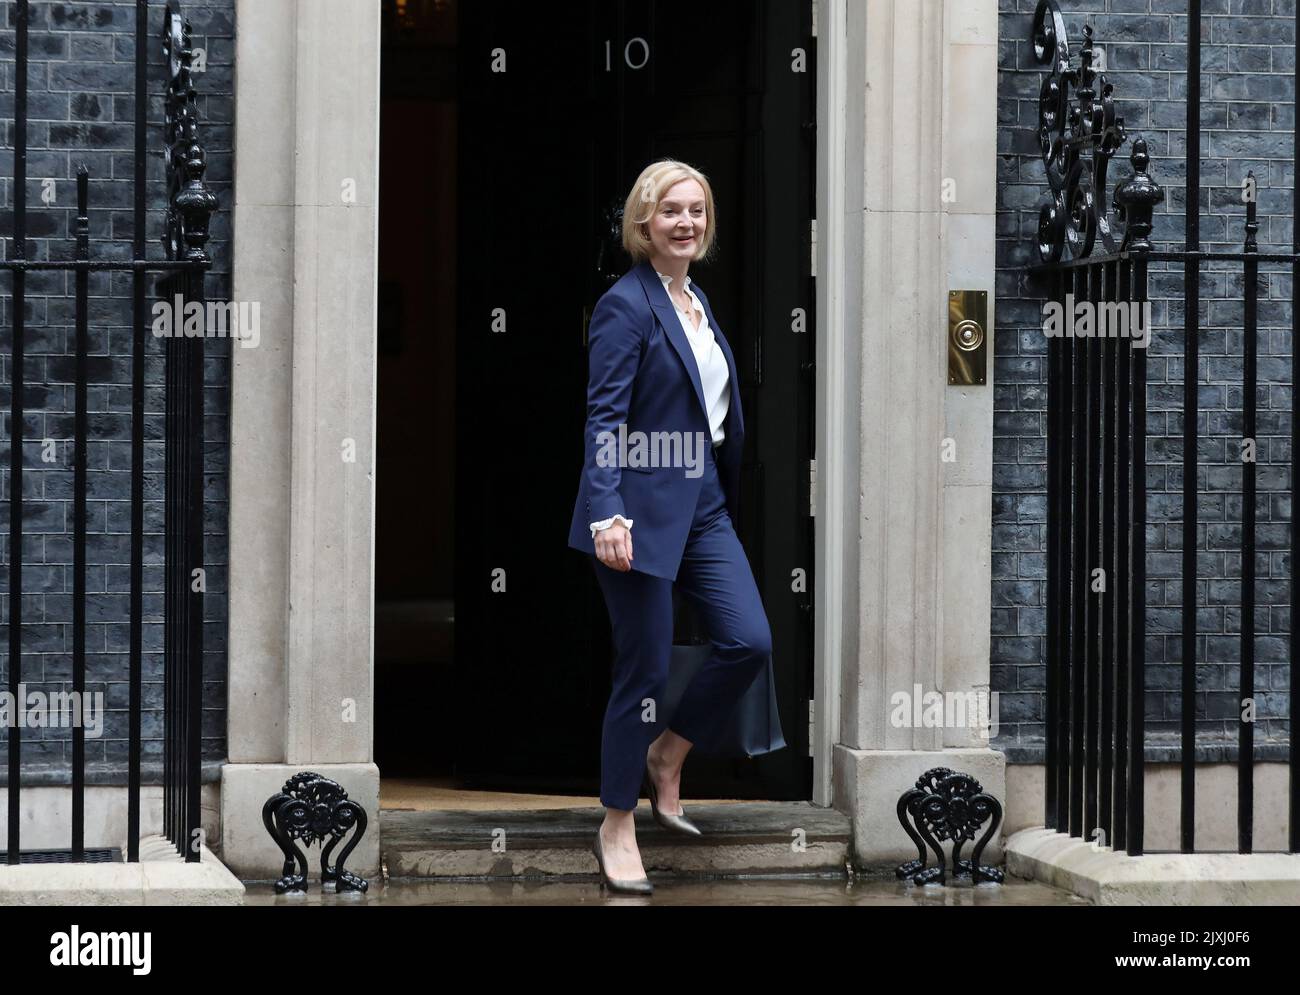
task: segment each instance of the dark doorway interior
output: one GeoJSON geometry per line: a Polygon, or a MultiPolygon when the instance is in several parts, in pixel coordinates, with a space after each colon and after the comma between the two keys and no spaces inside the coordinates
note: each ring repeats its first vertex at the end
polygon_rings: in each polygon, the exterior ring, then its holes
{"type": "MultiPolygon", "coordinates": [[[[465,787],[595,794],[611,653],[606,612],[587,560],[564,545],[580,465],[586,378],[585,323],[592,304],[630,263],[610,241],[604,219],[648,161],[668,155],[694,163],[711,178],[719,212],[719,257],[693,269],[737,355],[747,429],[739,532],[754,567],[773,629],[781,717],[788,748],[754,760],[689,759],[686,796],[792,799],[810,797],[811,597],[797,580],[813,574],[808,478],[813,432],[813,327],[810,252],[815,74],[807,4],[742,1],[708,3],[593,0],[561,5],[385,0],[381,157],[379,410],[376,665],[376,759],[385,775],[449,776],[465,787]]],[[[684,610],[677,626],[680,641],[700,634],[684,610]]]]}
{"type": "Polygon", "coordinates": [[[458,3],[413,3],[385,0],[383,7],[378,353],[376,589],[375,644],[375,758],[385,775],[447,776],[452,775],[457,711],[453,666],[456,448],[457,156],[456,44],[458,3]]]}

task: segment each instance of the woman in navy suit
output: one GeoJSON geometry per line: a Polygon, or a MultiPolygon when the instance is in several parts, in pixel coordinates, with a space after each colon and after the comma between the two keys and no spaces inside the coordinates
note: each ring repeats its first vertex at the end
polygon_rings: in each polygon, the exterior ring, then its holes
{"type": "Polygon", "coordinates": [[[671,831],[700,835],[679,806],[680,773],[688,751],[720,728],[771,652],[770,627],[748,562],[733,527],[744,432],[735,359],[702,290],[686,274],[691,262],[711,253],[716,224],[712,191],[706,176],[685,163],[665,159],[648,165],[634,184],[624,207],[622,240],[635,265],[599,299],[590,320],[588,405],[583,466],[568,543],[589,554],[608,608],[616,653],[612,689],[603,724],[600,798],[607,812],[593,845],[604,883],[616,891],[651,893],[636,841],[633,817],[642,785],[648,790],[655,819],[671,831]],[[667,681],[672,641],[674,585],[695,606],[714,647],[668,721],[657,714],[667,681]]]}

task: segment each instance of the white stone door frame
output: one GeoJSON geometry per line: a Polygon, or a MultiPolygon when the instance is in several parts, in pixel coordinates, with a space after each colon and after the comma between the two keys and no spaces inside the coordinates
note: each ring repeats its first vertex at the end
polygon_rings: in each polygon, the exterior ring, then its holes
{"type": "Polygon", "coordinates": [[[840,807],[854,816],[857,857],[879,859],[896,836],[871,819],[893,820],[893,799],[927,767],[962,763],[1001,793],[1001,758],[968,729],[900,728],[890,718],[890,697],[898,692],[989,690],[992,474],[993,312],[990,307],[987,384],[968,387],[947,385],[945,332],[949,289],[986,290],[992,306],[996,185],[997,0],[817,0],[816,442],[813,802],[840,807]],[[868,825],[886,849],[872,854],[863,844],[868,825]],[[952,441],[959,459],[941,464],[939,450],[952,441]]]}
{"type": "Polygon", "coordinates": [[[816,137],[816,258],[815,442],[817,463],[814,527],[814,689],[810,749],[813,756],[812,802],[829,807],[832,803],[832,759],[840,723],[842,661],[856,659],[857,468],[860,456],[856,433],[843,428],[856,424],[861,382],[858,365],[861,319],[861,184],[851,185],[847,177],[861,174],[862,126],[862,60],[849,58],[850,29],[851,0],[816,0],[817,46],[816,137]]]}
{"type": "MultiPolygon", "coordinates": [[[[339,258],[362,264],[370,242],[364,226],[345,239],[322,239],[315,225],[325,206],[345,170],[362,173],[363,209],[377,169],[378,147],[365,147],[369,124],[345,134],[312,116],[313,108],[326,115],[310,66],[329,65],[334,78],[346,70],[357,109],[377,99],[378,33],[348,0],[239,0],[234,297],[260,300],[268,328],[257,351],[234,354],[232,393],[231,604],[227,773],[296,763],[373,765],[368,741],[335,739],[333,722],[302,707],[322,675],[352,674],[368,693],[373,671],[368,640],[357,626],[373,628],[365,581],[373,548],[371,483],[364,480],[351,508],[359,527],[341,533],[347,546],[333,547],[357,580],[315,565],[317,545],[294,537],[313,525],[310,500],[328,500],[330,491],[319,452],[304,447],[338,411],[374,409],[363,382],[319,376],[303,363],[320,350],[311,288],[300,283],[339,258]],[[328,617],[337,628],[345,583],[355,595],[354,652],[325,667],[336,641],[312,650],[318,613],[292,592],[318,600],[322,584],[339,594],[328,617]],[[341,18],[357,24],[345,34],[367,49],[349,60],[322,50],[341,18]]],[[[861,174],[861,60],[851,58],[843,25],[862,3],[820,0],[817,181],[818,239],[817,453],[838,456],[820,461],[816,513],[814,801],[831,804],[831,752],[839,725],[840,660],[856,658],[857,434],[841,429],[855,423],[859,380],[855,363],[835,358],[856,356],[860,321],[861,197],[853,199],[847,177],[861,174]]],[[[373,366],[373,335],[358,337],[361,367],[373,366]]],[[[369,726],[372,701],[362,695],[363,728],[369,726]]],[[[360,419],[363,440],[374,419],[360,419]]],[[[354,314],[362,317],[372,305],[361,302],[354,314]]]]}
{"type": "MultiPolygon", "coordinates": [[[[943,314],[944,287],[991,287],[996,71],[996,0],[818,0],[816,445],[813,802],[861,806],[859,753],[907,754],[922,763],[927,753],[968,746],[952,736],[884,728],[881,696],[905,677],[947,687],[988,686],[988,556],[991,483],[982,457],[941,473],[914,451],[894,475],[924,497],[923,513],[890,524],[888,551],[909,568],[901,577],[861,555],[867,527],[879,531],[891,499],[862,467],[899,423],[918,438],[953,434],[965,453],[991,445],[992,384],[967,392],[938,385],[942,362],[926,339],[943,314]],[[877,395],[881,343],[915,354],[901,370],[899,410],[865,411],[864,382],[877,395]],[[890,340],[879,316],[863,312],[868,277],[873,301],[890,295],[880,276],[895,271],[916,285],[913,297],[893,291],[890,320],[915,338],[890,340]],[[956,176],[966,199],[954,207],[920,210],[938,176],[956,176]],[[880,231],[924,260],[922,272],[912,272],[870,232],[880,231]],[[881,607],[885,597],[917,599],[918,618],[894,620],[881,607]],[[919,428],[906,418],[911,408],[925,420],[919,428]]],[[[378,7],[346,0],[238,0],[234,297],[261,301],[265,327],[258,349],[236,352],[233,363],[228,755],[222,786],[223,841],[239,872],[274,870],[280,857],[261,829],[256,806],[289,770],[307,766],[338,777],[368,810],[377,811],[378,771],[373,762],[373,494],[380,36],[378,7]],[[355,442],[356,463],[339,462],[345,439],[355,442]],[[357,722],[339,721],[347,701],[357,704],[357,722]],[[354,197],[340,199],[340,186],[350,179],[354,197]]],[[[361,873],[377,858],[377,826],[358,855],[361,873]]]]}
{"type": "Polygon", "coordinates": [[[357,872],[371,877],[379,867],[379,771],[373,760],[374,446],[376,405],[380,4],[353,0],[237,0],[233,297],[261,303],[262,331],[257,349],[232,348],[228,756],[221,782],[222,859],[242,877],[278,876],[282,856],[261,824],[261,805],[294,773],[306,768],[336,780],[374,819],[351,860],[357,872]]]}

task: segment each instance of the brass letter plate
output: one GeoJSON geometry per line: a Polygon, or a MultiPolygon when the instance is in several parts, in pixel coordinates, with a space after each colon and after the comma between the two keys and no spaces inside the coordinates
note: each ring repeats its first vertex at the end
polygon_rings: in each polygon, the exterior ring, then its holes
{"type": "Polygon", "coordinates": [[[986,384],[987,328],[987,291],[964,290],[949,292],[947,347],[948,351],[948,383],[959,385],[986,384]]]}

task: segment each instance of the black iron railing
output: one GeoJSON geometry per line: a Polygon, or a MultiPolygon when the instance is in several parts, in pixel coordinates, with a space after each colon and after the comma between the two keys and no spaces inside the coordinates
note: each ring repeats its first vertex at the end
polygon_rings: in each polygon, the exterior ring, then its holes
{"type": "MultiPolygon", "coordinates": [[[[128,772],[128,861],[139,860],[142,693],[146,303],[148,273],[164,274],[155,291],[163,301],[203,302],[205,275],[211,264],[206,248],[209,220],[217,201],[204,185],[205,153],[198,139],[189,26],[170,4],[166,9],[162,42],[168,60],[165,135],[169,192],[164,259],[146,259],[146,177],[149,31],[147,0],[136,1],[133,241],[130,260],[94,260],[90,258],[89,173],[85,166],[78,168],[76,239],[73,260],[27,260],[28,0],[14,0],[15,76],[12,258],[0,263],[12,276],[12,378],[9,445],[10,490],[8,691],[18,702],[23,675],[23,540],[24,298],[28,271],[74,271],[75,294],[72,685],[80,701],[86,688],[86,453],[89,440],[87,409],[89,313],[88,284],[90,271],[123,270],[133,274],[132,317],[128,772]]],[[[165,343],[166,412],[165,417],[166,488],[164,785],[166,834],[188,861],[199,859],[200,714],[202,682],[203,536],[203,337],[172,336],[165,343]]],[[[21,849],[20,823],[23,729],[15,722],[7,729],[7,863],[16,864],[34,857],[21,849]]],[[[84,839],[85,729],[79,722],[72,728],[70,849],[63,859],[88,860],[84,839]]]]}
{"type": "MultiPolygon", "coordinates": [[[[1144,799],[1146,584],[1146,350],[1134,334],[1051,336],[1048,346],[1048,402],[1046,826],[1135,854],[1144,853],[1144,799]]],[[[1258,253],[1254,175],[1248,175],[1244,241],[1240,253],[1200,250],[1199,196],[1186,197],[1185,249],[1156,252],[1150,241],[1154,209],[1164,193],[1148,173],[1149,155],[1143,139],[1132,143],[1132,174],[1106,203],[1107,167],[1127,137],[1103,73],[1096,71],[1090,28],[1076,59],[1071,57],[1057,0],[1040,0],[1035,14],[1034,47],[1038,61],[1053,68],[1040,90],[1039,143],[1052,191],[1039,216],[1038,263],[1030,269],[1051,302],[1102,304],[1147,306],[1149,264],[1172,263],[1183,272],[1184,358],[1180,771],[1180,850],[1194,852],[1197,640],[1197,437],[1200,276],[1204,265],[1240,266],[1243,277],[1241,624],[1237,735],[1239,853],[1254,851],[1254,715],[1244,706],[1255,698],[1255,582],[1258,287],[1260,263],[1287,265],[1292,275],[1292,384],[1300,382],[1294,336],[1300,305],[1300,230],[1295,231],[1291,253],[1258,253]]],[[[1200,190],[1200,1],[1189,0],[1187,190],[1200,190]]],[[[1290,717],[1297,715],[1296,653],[1300,622],[1295,593],[1299,550],[1294,499],[1290,525],[1290,717]]],[[[1288,851],[1300,851],[1300,786],[1297,782],[1297,738],[1292,724],[1289,746],[1290,775],[1288,851]]],[[[1300,450],[1300,391],[1291,391],[1291,494],[1296,483],[1294,454],[1300,450]]],[[[1300,173],[1293,194],[1300,203],[1300,173]]]]}
{"type": "MultiPolygon", "coordinates": [[[[166,460],[165,679],[166,683],[164,793],[166,835],[191,860],[199,859],[202,677],[204,580],[203,535],[203,395],[204,337],[174,336],[166,339],[166,460]]],[[[164,30],[169,77],[166,99],[165,143],[168,153],[168,208],[164,241],[168,258],[189,264],[159,280],[160,297],[205,306],[205,273],[211,262],[207,249],[210,217],[218,205],[215,196],[205,187],[206,153],[199,140],[190,25],[169,7],[164,30]]]]}

